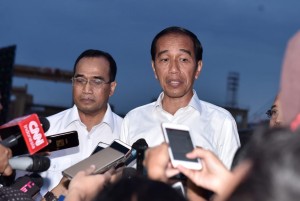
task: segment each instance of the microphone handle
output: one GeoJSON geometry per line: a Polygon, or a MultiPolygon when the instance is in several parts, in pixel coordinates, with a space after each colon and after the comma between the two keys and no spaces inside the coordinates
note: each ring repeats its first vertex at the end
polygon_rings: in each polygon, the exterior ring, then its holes
{"type": "Polygon", "coordinates": [[[18,139],[21,138],[21,135],[15,136],[16,135],[12,135],[8,137],[0,142],[0,144],[6,147],[10,148],[18,144],[18,139]]]}
{"type": "Polygon", "coordinates": [[[13,158],[9,159],[9,163],[13,170],[14,169],[18,170],[22,170],[26,171],[31,169],[33,165],[33,159],[30,157],[16,157],[18,158],[13,158]]]}
{"type": "Polygon", "coordinates": [[[137,167],[137,172],[139,175],[143,175],[144,168],[143,166],[144,154],[145,150],[138,150],[137,153],[137,161],[136,159],[137,164],[136,169],[137,167]]]}
{"type": "Polygon", "coordinates": [[[42,185],[37,185],[34,180],[30,176],[26,175],[25,176],[17,178],[14,184],[13,183],[10,187],[17,189],[18,189],[24,193],[32,198],[39,192],[42,185]]]}

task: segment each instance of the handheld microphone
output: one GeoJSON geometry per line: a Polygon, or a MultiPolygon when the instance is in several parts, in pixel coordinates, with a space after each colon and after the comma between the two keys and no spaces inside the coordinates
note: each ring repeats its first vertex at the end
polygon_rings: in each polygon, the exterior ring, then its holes
{"type": "Polygon", "coordinates": [[[145,150],[148,148],[148,145],[146,141],[144,141],[146,140],[142,138],[138,140],[132,145],[132,148],[136,150],[136,161],[137,165],[136,166],[137,170],[137,174],[140,175],[145,175],[144,172],[144,168],[143,163],[145,150]]]}
{"type": "Polygon", "coordinates": [[[24,192],[24,193],[32,198],[33,197],[38,194],[38,193],[43,185],[43,178],[38,174],[34,173],[30,175],[27,175],[17,178],[15,182],[10,187],[17,189],[20,191],[24,192]]]}
{"type": "Polygon", "coordinates": [[[50,166],[51,161],[48,157],[36,155],[31,155],[33,156],[26,156],[16,157],[9,159],[9,163],[12,168],[13,169],[18,170],[22,170],[32,172],[42,172],[48,170],[50,166]]]}
{"type": "Polygon", "coordinates": [[[0,188],[0,200],[3,201],[13,201],[17,200],[28,201],[33,201],[32,197],[23,192],[18,189],[11,187],[4,186],[0,188]]]}
{"type": "Polygon", "coordinates": [[[137,170],[135,168],[131,167],[125,167],[122,172],[122,178],[130,179],[136,176],[137,176],[137,170]]]}
{"type": "Polygon", "coordinates": [[[20,117],[9,122],[1,126],[0,127],[0,135],[2,139],[1,144],[12,149],[12,152],[14,156],[23,154],[28,153],[33,154],[40,150],[48,145],[48,142],[44,133],[44,130],[48,130],[50,125],[49,126],[49,121],[45,118],[39,118],[36,114],[33,114],[21,117],[20,117]]]}

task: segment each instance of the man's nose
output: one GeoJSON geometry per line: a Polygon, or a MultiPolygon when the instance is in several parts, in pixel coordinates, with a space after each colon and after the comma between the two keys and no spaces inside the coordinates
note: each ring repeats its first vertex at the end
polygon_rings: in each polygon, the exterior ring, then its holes
{"type": "Polygon", "coordinates": [[[92,92],[92,87],[88,79],[87,83],[83,86],[83,91],[86,92],[92,92]]]}
{"type": "Polygon", "coordinates": [[[175,60],[172,60],[170,61],[169,72],[174,73],[176,73],[180,71],[180,67],[178,61],[174,59],[175,60]]]}

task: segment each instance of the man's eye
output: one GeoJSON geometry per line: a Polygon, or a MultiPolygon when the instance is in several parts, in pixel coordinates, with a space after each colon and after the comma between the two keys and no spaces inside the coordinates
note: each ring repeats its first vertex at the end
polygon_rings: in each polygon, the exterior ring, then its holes
{"type": "Polygon", "coordinates": [[[76,78],[76,81],[80,83],[85,83],[87,81],[83,78],[76,78]]]}
{"type": "Polygon", "coordinates": [[[181,62],[185,62],[190,61],[186,58],[181,58],[180,60],[181,62]]]}
{"type": "Polygon", "coordinates": [[[272,110],[271,113],[273,115],[275,115],[277,112],[277,110],[272,110]]]}
{"type": "Polygon", "coordinates": [[[167,62],[169,60],[166,58],[161,58],[160,61],[163,62],[167,62]]]}
{"type": "Polygon", "coordinates": [[[100,79],[93,79],[92,82],[97,85],[101,85],[104,81],[100,79]]]}

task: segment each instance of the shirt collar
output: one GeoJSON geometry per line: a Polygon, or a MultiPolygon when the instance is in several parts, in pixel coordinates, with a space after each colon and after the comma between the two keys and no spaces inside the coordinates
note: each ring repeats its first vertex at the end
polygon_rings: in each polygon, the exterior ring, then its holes
{"type": "Polygon", "coordinates": [[[162,101],[164,94],[164,92],[161,92],[156,102],[155,103],[155,108],[159,107],[162,108],[162,101]]]}
{"type": "MultiPolygon", "coordinates": [[[[69,114],[64,118],[66,118],[65,121],[66,123],[65,128],[69,126],[72,123],[76,121],[80,121],[81,122],[79,115],[77,106],[75,104],[71,109],[69,114]]],[[[102,122],[101,121],[98,125],[102,124],[101,123],[105,123],[110,126],[111,129],[114,133],[114,122],[113,113],[109,104],[107,104],[107,109],[103,118],[102,122]]]]}
{"type": "Polygon", "coordinates": [[[193,107],[195,110],[199,111],[200,115],[202,113],[202,109],[200,101],[200,99],[199,99],[195,90],[193,90],[193,96],[189,104],[189,106],[193,107]]]}
{"type": "MultiPolygon", "coordinates": [[[[196,110],[201,114],[202,110],[201,104],[197,95],[196,91],[194,89],[193,91],[193,95],[188,105],[188,106],[192,107],[196,110]]],[[[164,96],[164,92],[161,92],[156,102],[155,103],[155,108],[159,108],[158,107],[162,109],[162,100],[164,96]]]]}

